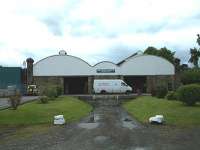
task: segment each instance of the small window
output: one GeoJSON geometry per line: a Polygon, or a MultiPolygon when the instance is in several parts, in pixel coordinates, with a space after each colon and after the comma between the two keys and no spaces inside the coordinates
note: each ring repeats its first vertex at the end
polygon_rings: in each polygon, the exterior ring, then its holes
{"type": "Polygon", "coordinates": [[[121,86],[127,86],[127,84],[123,82],[121,82],[121,86]]]}

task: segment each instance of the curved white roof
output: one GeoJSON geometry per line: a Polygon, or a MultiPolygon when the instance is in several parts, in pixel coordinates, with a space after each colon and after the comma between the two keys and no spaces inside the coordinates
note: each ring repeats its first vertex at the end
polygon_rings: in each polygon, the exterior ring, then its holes
{"type": "Polygon", "coordinates": [[[90,65],[90,64],[83,60],[77,57],[69,55],[55,55],[44,58],[33,65],[33,75],[36,76],[83,76],[104,75],[174,75],[174,71],[175,69],[173,64],[172,64],[167,60],[163,58],[157,56],[149,55],[137,55],[124,60],[120,65],[118,65],[112,62],[106,61],[100,62],[93,66],[90,65]]]}
{"type": "Polygon", "coordinates": [[[41,60],[36,63],[33,67],[33,75],[36,76],[67,76],[84,75],[88,75],[88,73],[92,71],[92,68],[88,63],[77,57],[72,56],[68,55],[54,55],[49,57],[48,57],[41,60]]]}
{"type": "Polygon", "coordinates": [[[133,75],[131,74],[138,75],[173,75],[175,70],[174,65],[167,60],[163,58],[157,56],[151,55],[139,55],[135,56],[126,60],[125,62],[120,65],[121,71],[122,74],[125,75],[133,75]]]}

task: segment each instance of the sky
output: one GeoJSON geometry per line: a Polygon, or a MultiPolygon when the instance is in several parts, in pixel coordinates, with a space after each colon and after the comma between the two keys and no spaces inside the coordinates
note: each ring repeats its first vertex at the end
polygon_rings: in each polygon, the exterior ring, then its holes
{"type": "Polygon", "coordinates": [[[22,66],[24,60],[31,56],[36,62],[45,57],[52,55],[58,54],[60,50],[65,50],[67,54],[76,56],[81,58],[93,65],[98,62],[103,60],[112,61],[116,63],[136,52],[140,50],[144,50],[149,46],[153,46],[157,48],[166,47],[171,50],[176,52],[176,56],[180,58],[182,63],[187,63],[189,58],[189,48],[198,47],[196,42],[197,34],[200,33],[200,0],[8,0],[4,1],[0,1],[0,65],[7,66],[22,66]]]}

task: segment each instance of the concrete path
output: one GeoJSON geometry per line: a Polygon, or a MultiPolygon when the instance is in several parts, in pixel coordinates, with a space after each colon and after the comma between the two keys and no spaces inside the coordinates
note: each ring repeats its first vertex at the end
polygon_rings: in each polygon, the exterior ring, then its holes
{"type": "MultiPolygon", "coordinates": [[[[189,149],[198,150],[200,146],[199,140],[200,134],[200,128],[190,129],[179,129],[174,127],[160,126],[154,126],[150,125],[148,126],[142,125],[135,120],[126,113],[120,106],[116,106],[104,105],[105,106],[98,105],[90,115],[84,119],[83,118],[80,122],[68,124],[64,126],[56,126],[52,127],[48,133],[40,134],[35,134],[31,137],[26,138],[22,140],[9,141],[9,142],[0,144],[0,149],[9,150],[36,150],[40,149],[51,150],[180,150],[187,150],[189,149]]],[[[0,141],[3,140],[0,135],[0,141]]]]}
{"type": "MultiPolygon", "coordinates": [[[[10,106],[8,98],[0,98],[0,109],[4,109],[9,107],[10,106]]],[[[21,104],[31,101],[32,101],[38,98],[38,96],[23,96],[21,102],[21,104]]]]}

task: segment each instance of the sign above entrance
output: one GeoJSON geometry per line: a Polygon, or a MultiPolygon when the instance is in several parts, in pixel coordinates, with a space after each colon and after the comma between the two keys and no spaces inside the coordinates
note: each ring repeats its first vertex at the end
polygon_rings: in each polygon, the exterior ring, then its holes
{"type": "Polygon", "coordinates": [[[96,72],[99,73],[115,73],[115,69],[97,69],[96,72]]]}

